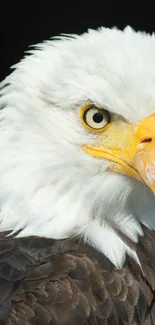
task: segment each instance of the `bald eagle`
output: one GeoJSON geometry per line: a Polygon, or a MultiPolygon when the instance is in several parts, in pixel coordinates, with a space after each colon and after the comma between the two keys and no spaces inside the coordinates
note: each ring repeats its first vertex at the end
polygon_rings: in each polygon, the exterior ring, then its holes
{"type": "Polygon", "coordinates": [[[155,36],[142,32],[137,32],[128,26],[122,31],[117,28],[101,28],[97,30],[91,30],[81,35],[62,35],[37,45],[13,68],[13,72],[0,84],[0,263],[0,325],[155,325],[155,136],[155,36]]]}

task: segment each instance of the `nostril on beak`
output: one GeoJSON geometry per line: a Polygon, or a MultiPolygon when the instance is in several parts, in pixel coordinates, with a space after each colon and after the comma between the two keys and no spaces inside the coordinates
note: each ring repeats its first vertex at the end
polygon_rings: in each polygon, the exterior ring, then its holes
{"type": "Polygon", "coordinates": [[[152,138],[148,138],[150,137],[146,138],[145,138],[141,140],[139,144],[148,143],[152,141],[152,138]]]}
{"type": "Polygon", "coordinates": [[[152,138],[150,137],[147,138],[147,137],[143,138],[139,141],[139,143],[137,147],[138,150],[143,150],[145,146],[146,145],[152,142],[152,138]]]}

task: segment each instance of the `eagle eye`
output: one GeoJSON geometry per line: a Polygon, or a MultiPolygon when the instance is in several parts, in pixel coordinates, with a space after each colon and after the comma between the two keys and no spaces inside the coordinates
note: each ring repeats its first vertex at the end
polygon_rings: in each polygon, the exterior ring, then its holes
{"type": "Polygon", "coordinates": [[[109,114],[106,110],[97,108],[95,105],[87,105],[81,109],[81,119],[83,123],[90,131],[101,132],[103,131],[105,127],[109,122],[110,118],[109,114]]]}

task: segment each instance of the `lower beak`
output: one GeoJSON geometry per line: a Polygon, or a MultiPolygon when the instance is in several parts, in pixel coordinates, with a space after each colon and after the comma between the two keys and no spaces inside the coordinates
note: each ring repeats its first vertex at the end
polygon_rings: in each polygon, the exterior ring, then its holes
{"type": "Polygon", "coordinates": [[[92,156],[105,159],[110,161],[113,163],[109,170],[117,173],[125,174],[138,180],[148,185],[155,194],[155,114],[143,120],[137,128],[134,134],[132,134],[132,145],[129,150],[124,149],[130,147],[127,145],[131,140],[128,136],[125,140],[123,149],[119,145],[115,143],[115,148],[107,148],[99,146],[83,146],[84,151],[85,151],[92,156]]]}

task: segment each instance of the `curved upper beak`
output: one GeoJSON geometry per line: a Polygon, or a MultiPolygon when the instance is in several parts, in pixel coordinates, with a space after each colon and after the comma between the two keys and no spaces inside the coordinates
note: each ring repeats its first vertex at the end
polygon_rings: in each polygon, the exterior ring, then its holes
{"type": "Polygon", "coordinates": [[[139,126],[136,133],[137,141],[137,148],[132,160],[132,165],[138,172],[143,180],[151,189],[155,194],[155,115],[152,116],[142,121],[139,126]]]}
{"type": "Polygon", "coordinates": [[[96,146],[92,146],[84,145],[83,150],[92,156],[109,160],[114,163],[109,169],[110,171],[121,173],[137,179],[147,184],[155,194],[155,115],[152,115],[141,122],[138,127],[134,128],[133,133],[129,132],[125,138],[124,142],[124,146],[120,145],[119,141],[115,141],[114,147],[107,148],[103,145],[96,146]]]}

